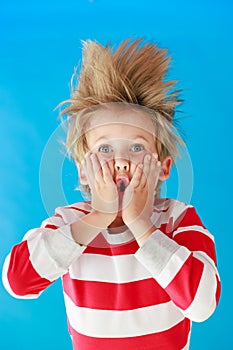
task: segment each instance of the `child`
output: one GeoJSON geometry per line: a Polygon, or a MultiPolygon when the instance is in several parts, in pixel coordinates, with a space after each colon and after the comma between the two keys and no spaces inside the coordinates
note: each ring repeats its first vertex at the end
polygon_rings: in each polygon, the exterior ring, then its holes
{"type": "Polygon", "coordinates": [[[90,41],[84,43],[83,64],[77,85],[74,89],[68,106],[61,112],[68,114],[68,125],[67,148],[77,164],[80,182],[85,192],[90,194],[90,201],[57,208],[54,216],[44,221],[40,228],[30,230],[6,259],[3,271],[3,278],[6,289],[17,298],[36,298],[57,278],[62,277],[69,330],[75,350],[133,349],[137,350],[152,349],[176,350],[189,349],[191,321],[204,321],[214,312],[220,296],[220,283],[216,265],[214,238],[204,226],[194,208],[176,200],[160,198],[160,184],[169,177],[171,166],[178,154],[177,145],[183,141],[175,133],[173,118],[178,101],[178,91],[174,90],[175,81],[164,81],[169,61],[166,50],[140,40],[126,40],[115,50],[90,41]]]}

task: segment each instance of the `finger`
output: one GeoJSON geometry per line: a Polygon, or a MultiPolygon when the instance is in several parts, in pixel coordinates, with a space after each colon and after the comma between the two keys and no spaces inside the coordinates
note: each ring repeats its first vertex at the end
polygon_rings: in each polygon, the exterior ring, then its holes
{"type": "Polygon", "coordinates": [[[143,165],[144,164],[141,163],[137,164],[137,165],[132,178],[130,182],[131,186],[133,186],[135,188],[139,186],[140,184],[143,171],[143,165]]]}
{"type": "Polygon", "coordinates": [[[102,166],[103,179],[105,183],[112,183],[113,181],[113,180],[110,169],[108,164],[104,159],[101,164],[102,166]]]}
{"type": "Polygon", "coordinates": [[[93,170],[93,168],[89,158],[90,156],[89,152],[88,154],[86,154],[84,159],[82,160],[81,164],[83,168],[85,174],[89,184],[91,185],[93,182],[94,175],[93,170]]]}
{"type": "Polygon", "coordinates": [[[141,182],[140,184],[142,188],[144,188],[148,180],[148,178],[150,171],[151,164],[152,158],[150,154],[146,154],[143,160],[143,173],[141,178],[141,182]]]}
{"type": "Polygon", "coordinates": [[[155,156],[153,155],[151,162],[149,175],[148,178],[148,183],[150,187],[156,187],[159,177],[161,170],[161,163],[158,159],[158,157],[156,154],[155,156]]]}
{"type": "Polygon", "coordinates": [[[150,162],[149,159],[149,155],[146,155],[144,159],[143,174],[141,180],[141,185],[143,189],[145,186],[149,186],[152,190],[155,187],[158,181],[160,171],[160,167],[161,163],[158,160],[158,155],[154,153],[154,154],[151,155],[150,162]]]}

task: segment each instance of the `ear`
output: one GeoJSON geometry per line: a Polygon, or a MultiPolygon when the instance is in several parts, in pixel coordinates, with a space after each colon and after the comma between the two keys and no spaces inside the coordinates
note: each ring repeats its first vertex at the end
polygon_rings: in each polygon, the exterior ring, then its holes
{"type": "Polygon", "coordinates": [[[169,178],[170,174],[170,172],[172,164],[172,158],[169,156],[165,158],[162,163],[161,170],[159,178],[162,181],[167,180],[169,178]]]}
{"type": "Polygon", "coordinates": [[[88,183],[86,176],[82,167],[81,164],[76,162],[76,166],[78,171],[79,178],[81,185],[87,185],[88,183]]]}

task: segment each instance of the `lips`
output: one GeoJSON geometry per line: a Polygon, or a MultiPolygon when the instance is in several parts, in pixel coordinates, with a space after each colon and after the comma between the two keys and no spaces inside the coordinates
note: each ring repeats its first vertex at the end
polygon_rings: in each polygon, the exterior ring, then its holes
{"type": "Polygon", "coordinates": [[[116,184],[119,192],[124,192],[126,187],[128,186],[129,182],[129,178],[125,175],[118,175],[116,178],[116,184]]]}

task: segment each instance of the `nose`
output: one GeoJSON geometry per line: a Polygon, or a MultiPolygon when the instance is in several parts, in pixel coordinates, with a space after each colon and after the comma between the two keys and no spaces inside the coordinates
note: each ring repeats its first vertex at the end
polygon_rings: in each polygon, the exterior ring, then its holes
{"type": "Polygon", "coordinates": [[[119,172],[128,172],[129,170],[129,161],[126,159],[121,158],[117,158],[116,160],[115,158],[115,162],[114,166],[116,171],[119,172]]]}

